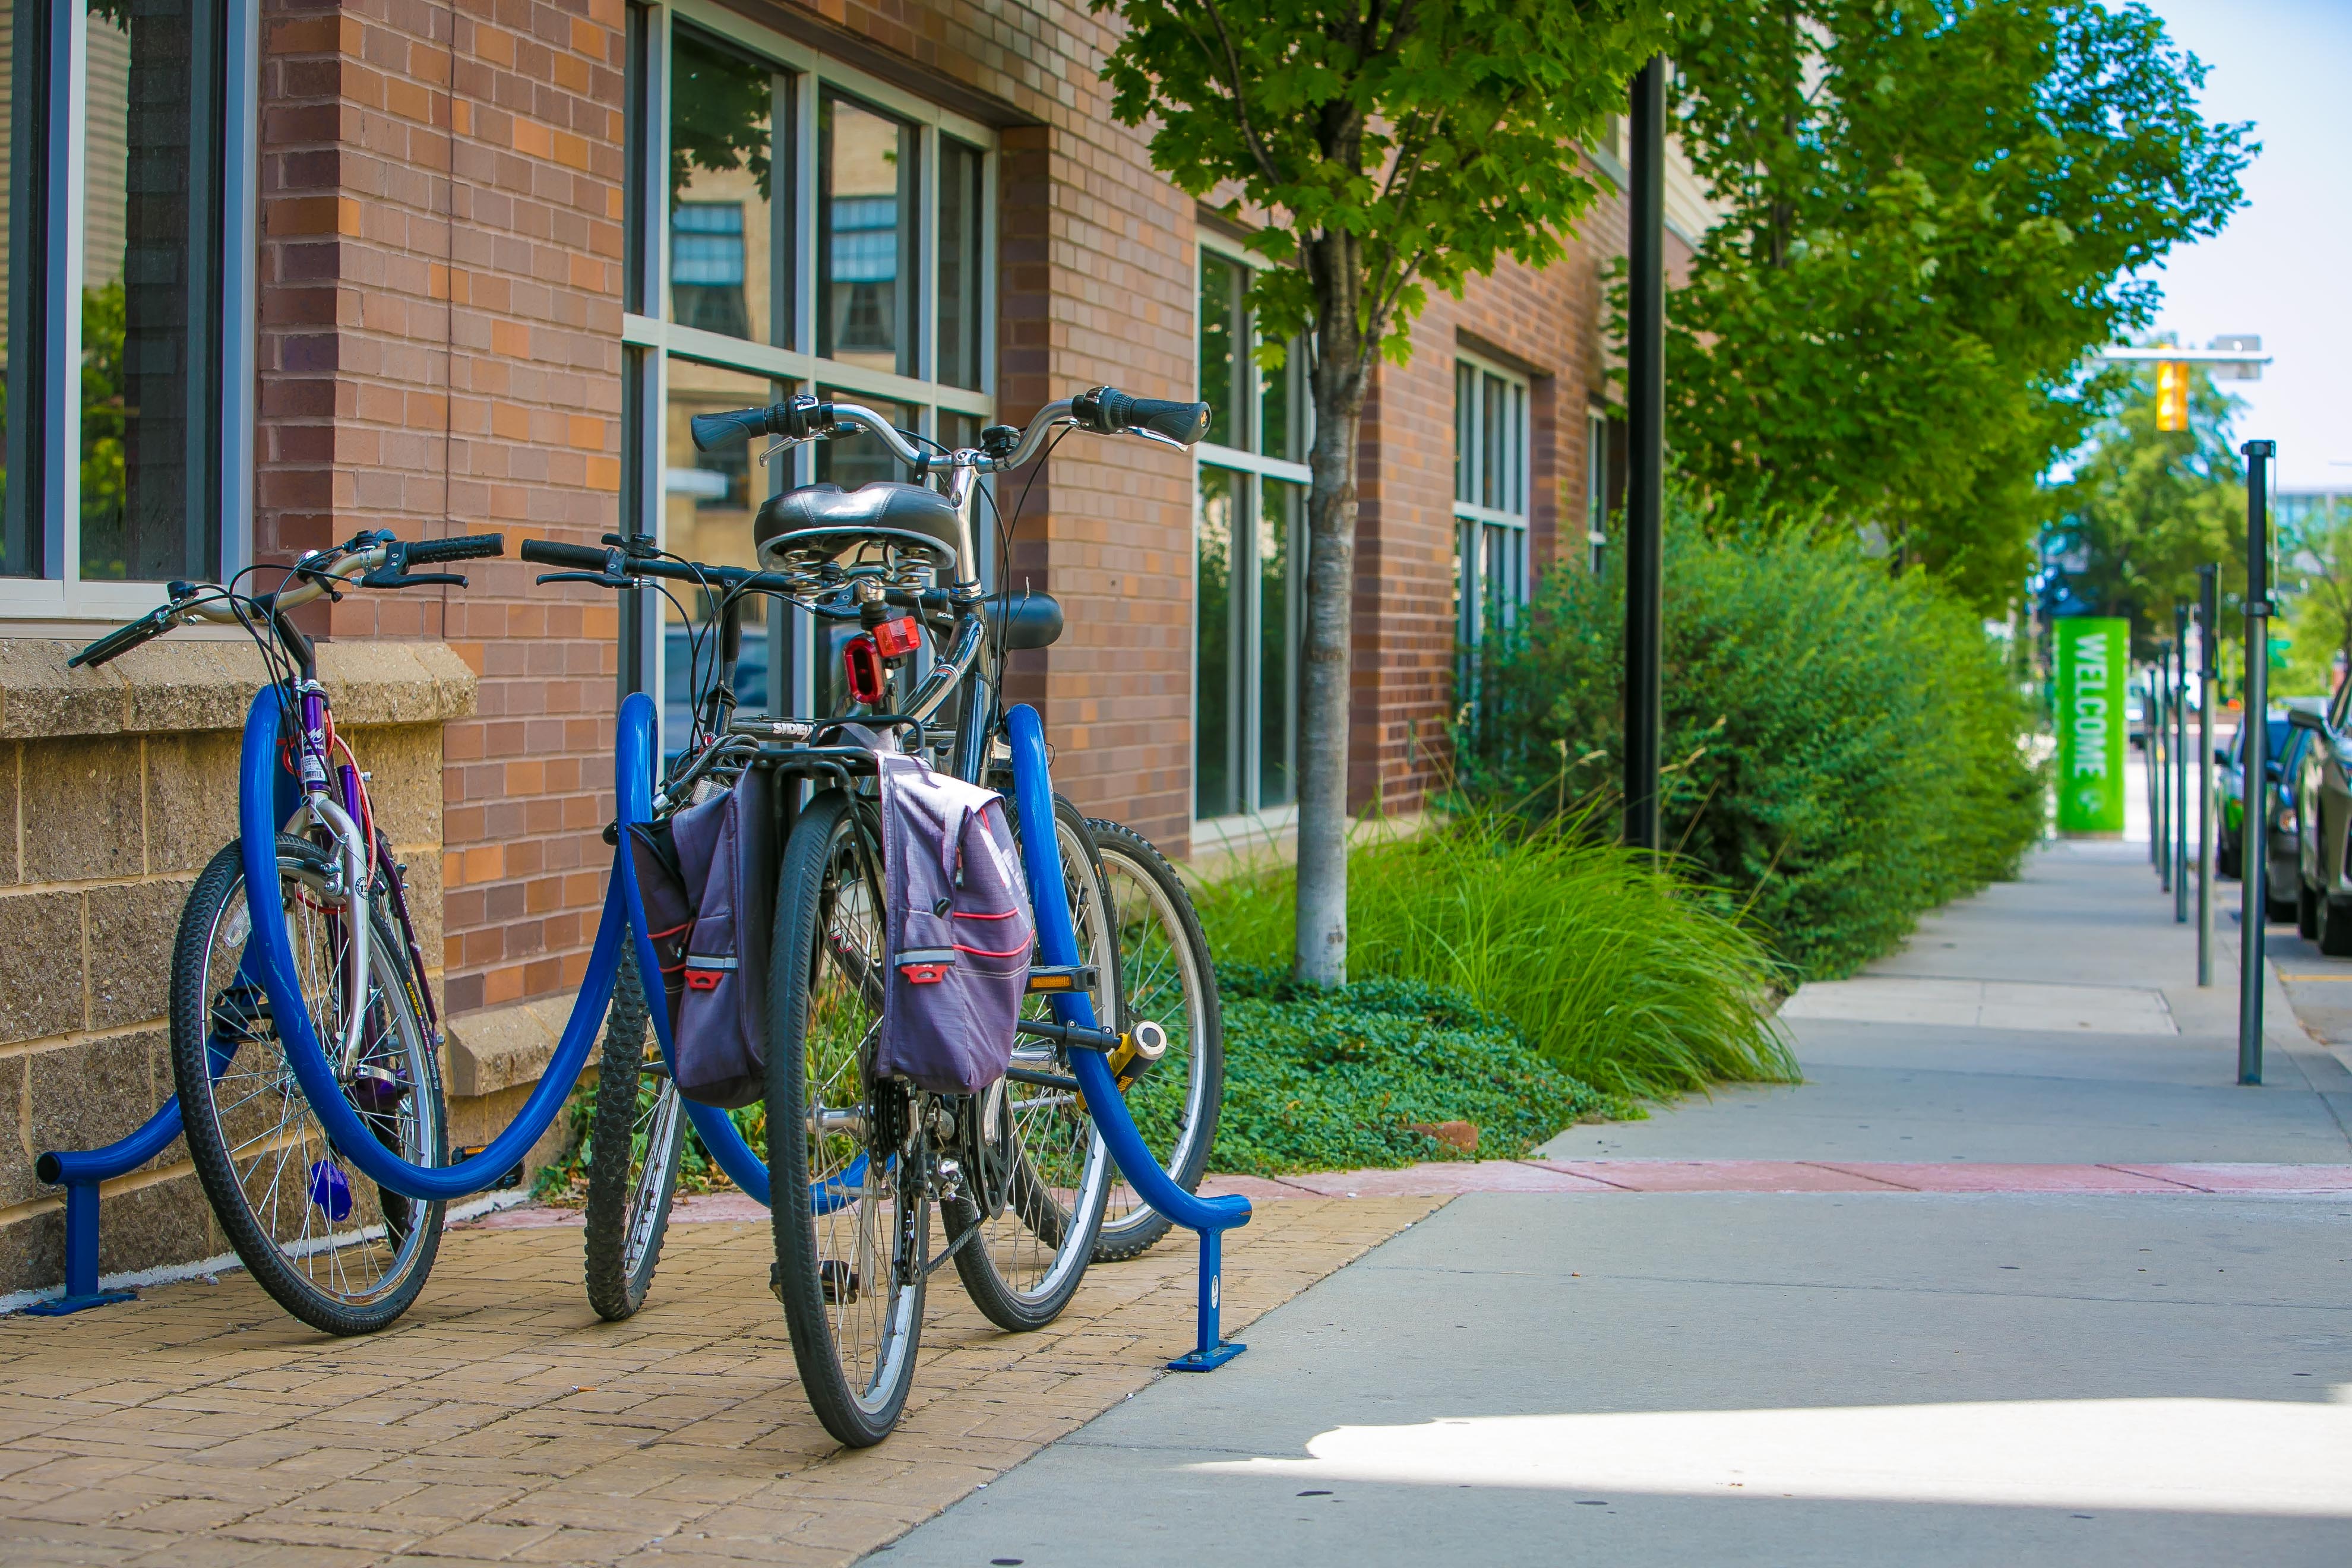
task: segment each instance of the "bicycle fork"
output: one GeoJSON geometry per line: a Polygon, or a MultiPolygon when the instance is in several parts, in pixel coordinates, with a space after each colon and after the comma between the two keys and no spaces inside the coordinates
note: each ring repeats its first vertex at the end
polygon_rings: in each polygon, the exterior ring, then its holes
{"type": "Polygon", "coordinates": [[[354,765],[331,763],[333,734],[326,693],[315,679],[299,684],[299,716],[296,763],[303,802],[294,821],[307,816],[325,826],[335,840],[347,937],[340,951],[344,1011],[340,1077],[348,1083],[358,1068],[370,1007],[372,846],[359,821],[364,815],[363,784],[354,765]]]}

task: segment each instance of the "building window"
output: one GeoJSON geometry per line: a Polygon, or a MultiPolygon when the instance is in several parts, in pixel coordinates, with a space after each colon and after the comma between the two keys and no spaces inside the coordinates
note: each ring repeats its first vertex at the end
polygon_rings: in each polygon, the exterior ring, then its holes
{"type": "Polygon", "coordinates": [[[1287,805],[1296,799],[1297,739],[1304,624],[1307,421],[1303,355],[1294,349],[1280,370],[1265,371],[1255,363],[1259,342],[1246,300],[1250,269],[1239,255],[1207,247],[1201,257],[1198,358],[1201,396],[1213,408],[1210,432],[1198,452],[1196,530],[1195,816],[1203,819],[1262,813],[1287,805]]]}
{"type": "Polygon", "coordinates": [[[1597,574],[1603,570],[1608,536],[1607,527],[1609,484],[1608,460],[1609,426],[1605,413],[1596,408],[1587,413],[1585,513],[1591,570],[1597,574]]]}
{"type": "MultiPolygon", "coordinates": [[[[637,258],[624,322],[634,421],[625,514],[658,528],[666,548],[690,559],[722,564],[752,564],[752,518],[766,497],[793,484],[907,479],[900,466],[871,437],[803,445],[762,466],[763,444],[697,454],[687,434],[690,416],[808,393],[866,405],[924,439],[970,445],[992,417],[993,138],[990,131],[769,32],[711,0],[677,0],[636,11],[641,43],[632,48],[629,256],[637,258]]],[[[781,607],[747,620],[736,691],[747,710],[831,711],[837,704],[838,628],[813,625],[803,611],[781,607]]],[[[709,612],[689,595],[649,611],[644,633],[663,650],[646,673],[663,690],[665,745],[682,746],[698,674],[688,618],[709,612]]]]}
{"type": "Polygon", "coordinates": [[[1515,624],[1528,584],[1528,389],[1525,379],[1477,360],[1459,358],[1455,376],[1455,616],[1458,639],[1465,647],[1476,646],[1487,632],[1515,624]]]}
{"type": "Polygon", "coordinates": [[[0,615],[119,620],[153,606],[163,580],[214,577],[238,563],[248,544],[241,441],[248,428],[252,79],[253,5],[177,0],[19,0],[0,9],[0,300],[5,305],[5,470],[0,470],[0,615]],[[223,517],[237,520],[233,537],[223,539],[223,517]]]}

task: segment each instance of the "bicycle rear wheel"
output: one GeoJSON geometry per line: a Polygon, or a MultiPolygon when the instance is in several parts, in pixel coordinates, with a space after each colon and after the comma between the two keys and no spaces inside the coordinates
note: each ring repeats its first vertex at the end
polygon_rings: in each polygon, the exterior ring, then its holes
{"type": "Polygon", "coordinates": [[[905,1406],[919,1340],[929,1246],[928,1140],[916,1122],[923,1105],[897,1079],[876,1080],[874,1068],[884,993],[885,905],[876,844],[851,795],[831,789],[816,795],[795,822],[782,856],[768,998],[767,1131],[776,1257],[771,1285],[782,1304],[803,1389],[827,1431],[846,1446],[867,1447],[887,1436],[905,1406]]]}
{"type": "MultiPolygon", "coordinates": [[[[1052,1321],[1067,1306],[1092,1255],[1115,1167],[1076,1092],[1007,1079],[961,1106],[961,1114],[980,1120],[980,1134],[964,1140],[969,1152],[961,1193],[940,1205],[951,1242],[978,1228],[954,1253],[958,1273],[976,1305],[997,1326],[1015,1332],[1034,1330],[1052,1321]]],[[[1063,875],[1082,961],[1097,968],[1092,997],[1098,1020],[1117,1016],[1116,958],[1093,839],[1077,807],[1056,796],[1055,828],[1063,875]]],[[[1024,1037],[1015,1041],[1013,1067],[1066,1079],[1071,1074],[1066,1048],[1024,1037]]],[[[1043,995],[1031,997],[1024,1011],[1032,1017],[1051,1018],[1050,1005],[1043,995]]]]}
{"type": "MultiPolygon", "coordinates": [[[[173,1071],[191,1159],[225,1233],[255,1279],[290,1313],[323,1331],[344,1335],[372,1332],[394,1321],[416,1298],[438,1250],[445,1205],[407,1200],[348,1168],[296,1080],[260,986],[239,973],[252,923],[238,846],[231,843],[211,859],[184,905],[175,948],[171,999],[173,1071]]],[[[434,1167],[446,1163],[446,1119],[437,1063],[402,939],[376,908],[371,914],[369,1021],[357,1068],[344,1087],[347,1099],[383,1145],[409,1163],[434,1167]]],[[[299,979],[317,1037],[330,1045],[341,1039],[347,901],[329,892],[331,867],[325,851],[300,837],[278,838],[279,889],[299,979]]]]}
{"type": "MultiPolygon", "coordinates": [[[[1143,1019],[1158,1021],[1168,1033],[1167,1053],[1126,1094],[1128,1109],[1169,1175],[1187,1192],[1197,1189],[1213,1142],[1223,1087],[1222,1018],[1215,977],[1204,935],[1181,879],[1148,839],[1121,825],[1095,818],[1087,823],[1100,858],[1102,882],[1118,959],[1117,1027],[1125,1033],[1143,1019]]],[[[1113,1184],[1092,1260],[1109,1263],[1138,1256],[1168,1232],[1172,1222],[1143,1203],[1130,1184],[1121,1179],[1113,1184]]]]}
{"type": "Polygon", "coordinates": [[[657,1264],[680,1172],[685,1127],[682,1103],[656,1043],[650,1038],[650,1016],[632,943],[625,947],[601,1055],[594,1116],[590,1133],[589,1183],[585,1209],[585,1284],[591,1305],[605,1321],[624,1321],[642,1308],[657,1264]]]}

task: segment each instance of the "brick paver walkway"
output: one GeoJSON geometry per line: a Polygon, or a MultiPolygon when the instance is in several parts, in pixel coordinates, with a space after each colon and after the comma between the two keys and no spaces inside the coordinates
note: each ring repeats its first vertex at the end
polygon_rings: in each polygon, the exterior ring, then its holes
{"type": "MultiPolygon", "coordinates": [[[[142,1301],[60,1320],[0,1319],[0,1562],[13,1568],[54,1564],[364,1564],[388,1561],[842,1564],[888,1541],[1153,1380],[1164,1360],[1191,1344],[1193,1249],[1174,1237],[1141,1259],[1090,1270],[1072,1310],[1034,1335],[1003,1335],[974,1312],[950,1273],[934,1278],[920,1369],[904,1426],[879,1448],[847,1453],[828,1439],[800,1394],[783,1322],[765,1287],[771,1252],[764,1224],[708,1223],[673,1228],[648,1308],[625,1324],[599,1323],[583,1300],[577,1230],[518,1225],[452,1230],[420,1305],[395,1329],[366,1340],[330,1340],[285,1317],[245,1274],[150,1290],[142,1301]]],[[[1443,1199],[1414,1195],[1318,1200],[1270,1203],[1228,1241],[1224,1311],[1229,1331],[1255,1318],[1428,1213],[1443,1199]]]]}

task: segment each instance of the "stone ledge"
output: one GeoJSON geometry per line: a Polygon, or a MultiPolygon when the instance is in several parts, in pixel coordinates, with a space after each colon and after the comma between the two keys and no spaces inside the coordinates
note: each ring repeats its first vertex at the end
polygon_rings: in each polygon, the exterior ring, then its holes
{"type": "MultiPolygon", "coordinates": [[[[0,740],[238,730],[242,726],[252,695],[266,677],[258,652],[245,641],[195,640],[153,642],[99,669],[69,669],[66,661],[79,645],[63,640],[0,637],[0,740]]],[[[352,726],[436,723],[472,713],[477,699],[477,676],[446,643],[364,640],[319,645],[320,677],[332,693],[338,722],[352,726]]]]}
{"type": "Polygon", "coordinates": [[[452,1098],[473,1098],[538,1082],[552,1058],[572,1008],[572,996],[547,998],[488,1010],[446,1023],[447,1073],[446,1090],[452,1098]]]}

